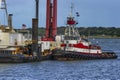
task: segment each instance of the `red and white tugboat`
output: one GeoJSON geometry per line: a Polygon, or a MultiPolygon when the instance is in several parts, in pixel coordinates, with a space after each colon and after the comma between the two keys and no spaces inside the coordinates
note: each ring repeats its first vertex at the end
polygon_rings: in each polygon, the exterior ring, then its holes
{"type": "MultiPolygon", "coordinates": [[[[63,43],[61,44],[61,48],[59,49],[54,49],[53,52],[53,59],[62,60],[81,60],[82,58],[82,60],[86,59],[84,60],[89,59],[110,59],[117,58],[117,55],[113,52],[104,52],[102,51],[100,46],[96,45],[94,45],[86,39],[80,37],[79,33],[76,27],[75,27],[77,23],[74,19],[74,18],[71,13],[67,18],[67,26],[65,30],[65,33],[63,43]]],[[[77,15],[79,15],[78,12],[77,15]]],[[[72,14],[72,9],[71,12],[72,14]]]]}

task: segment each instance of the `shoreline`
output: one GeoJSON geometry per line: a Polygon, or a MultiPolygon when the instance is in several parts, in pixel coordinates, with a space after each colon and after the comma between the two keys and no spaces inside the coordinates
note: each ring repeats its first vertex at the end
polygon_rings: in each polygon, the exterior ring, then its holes
{"type": "Polygon", "coordinates": [[[118,37],[106,36],[102,37],[104,36],[91,36],[87,38],[91,38],[104,39],[120,39],[120,37],[118,37]]]}

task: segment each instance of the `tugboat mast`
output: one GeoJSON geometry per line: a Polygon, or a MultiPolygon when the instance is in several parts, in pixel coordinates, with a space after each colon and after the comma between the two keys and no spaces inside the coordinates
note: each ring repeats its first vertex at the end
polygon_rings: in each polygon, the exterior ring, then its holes
{"type": "Polygon", "coordinates": [[[65,32],[65,36],[74,37],[80,37],[80,36],[77,29],[75,27],[77,22],[74,20],[73,13],[73,9],[74,7],[72,2],[71,7],[71,11],[68,17],[67,18],[67,26],[65,32]]]}
{"type": "Polygon", "coordinates": [[[73,13],[74,5],[75,4],[71,3],[71,16],[73,13]]]}

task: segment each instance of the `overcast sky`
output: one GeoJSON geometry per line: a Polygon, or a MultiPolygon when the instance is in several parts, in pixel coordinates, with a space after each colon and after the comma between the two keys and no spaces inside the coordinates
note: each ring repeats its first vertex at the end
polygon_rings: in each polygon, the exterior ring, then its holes
{"type": "MultiPolygon", "coordinates": [[[[58,26],[65,26],[65,23],[67,15],[70,13],[70,9],[71,3],[74,3],[74,15],[77,12],[79,12],[80,16],[79,18],[76,18],[79,22],[78,26],[96,26],[115,27],[120,27],[120,0],[58,0],[58,23],[57,21],[58,26]]],[[[13,15],[13,26],[16,28],[21,28],[22,23],[27,25],[27,27],[31,27],[32,23],[32,18],[36,17],[35,16],[35,0],[6,0],[7,5],[8,9],[8,13],[12,13],[13,15]]],[[[40,6],[39,11],[39,26],[45,27],[46,23],[45,21],[46,19],[46,0],[39,0],[40,2],[39,1],[40,6]]],[[[0,21],[2,24],[6,24],[6,22],[4,18],[5,16],[2,14],[3,10],[0,10],[0,21]]]]}

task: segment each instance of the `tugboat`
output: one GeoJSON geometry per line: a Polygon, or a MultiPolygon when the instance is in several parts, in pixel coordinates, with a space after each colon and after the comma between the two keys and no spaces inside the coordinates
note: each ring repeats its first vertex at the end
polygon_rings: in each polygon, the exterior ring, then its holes
{"type": "MultiPolygon", "coordinates": [[[[65,30],[64,39],[61,45],[61,48],[57,49],[59,48],[54,49],[53,52],[53,59],[58,60],[85,60],[100,59],[113,59],[117,58],[117,55],[113,52],[103,52],[100,46],[96,45],[94,45],[89,41],[87,39],[83,38],[79,35],[79,33],[76,27],[77,23],[78,24],[74,19],[73,14],[72,16],[73,7],[71,7],[71,13],[67,18],[67,25],[65,30]]],[[[75,14],[79,15],[78,13],[75,14]]]]}

